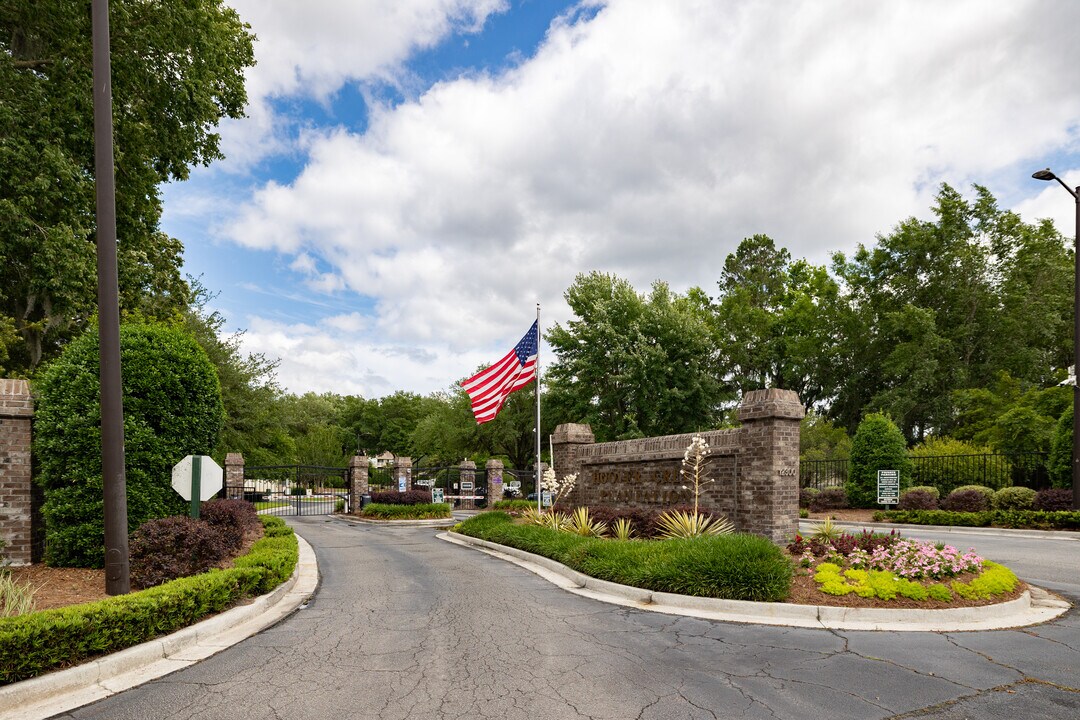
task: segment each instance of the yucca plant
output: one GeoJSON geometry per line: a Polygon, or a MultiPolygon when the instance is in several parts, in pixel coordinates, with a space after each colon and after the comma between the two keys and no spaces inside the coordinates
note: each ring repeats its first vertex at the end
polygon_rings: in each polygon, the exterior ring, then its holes
{"type": "Polygon", "coordinates": [[[732,533],[735,525],[725,517],[713,518],[705,515],[674,510],[664,512],[657,517],[656,523],[658,527],[660,537],[665,539],[680,538],[690,538],[702,536],[712,536],[732,533]]]}
{"type": "Polygon", "coordinates": [[[548,512],[543,512],[534,507],[530,507],[523,511],[522,516],[523,523],[528,525],[545,526],[545,519],[548,515],[548,512]]]}
{"type": "Polygon", "coordinates": [[[584,537],[602,537],[607,534],[608,528],[605,522],[595,520],[591,518],[588,507],[582,506],[575,509],[570,517],[565,529],[568,531],[584,537]]]}
{"type": "Polygon", "coordinates": [[[827,518],[816,524],[811,534],[811,538],[830,543],[836,540],[842,533],[842,529],[835,525],[831,518],[827,518]]]}
{"type": "Polygon", "coordinates": [[[566,514],[560,512],[550,511],[542,514],[541,525],[557,531],[565,530],[571,521],[566,514]]]}
{"type": "Polygon", "coordinates": [[[631,520],[627,518],[619,518],[612,524],[611,532],[616,539],[625,541],[634,538],[635,532],[631,520]]]}

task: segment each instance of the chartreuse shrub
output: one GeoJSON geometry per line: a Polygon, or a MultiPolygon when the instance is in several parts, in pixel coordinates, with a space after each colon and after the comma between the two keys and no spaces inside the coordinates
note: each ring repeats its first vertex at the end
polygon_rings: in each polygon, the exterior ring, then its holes
{"type": "Polygon", "coordinates": [[[868,414],[860,423],[853,440],[850,457],[850,470],[846,486],[848,501],[855,507],[875,507],[877,497],[877,470],[895,470],[899,472],[901,492],[911,485],[913,464],[907,453],[906,442],[902,433],[889,417],[880,413],[868,414]]]}
{"type": "Polygon", "coordinates": [[[247,555],[237,558],[232,568],[179,579],[142,591],[85,604],[41,611],[0,620],[0,684],[7,684],[81,662],[90,657],[123,649],[195,623],[210,614],[222,611],[245,597],[268,592],[291,575],[298,559],[297,539],[279,517],[262,518],[268,536],[258,541],[247,555]]]}
{"type": "Polygon", "coordinates": [[[419,519],[442,519],[452,517],[450,505],[445,503],[429,503],[405,505],[393,504],[371,503],[365,507],[361,513],[363,517],[388,520],[419,519]]]}
{"type": "MultiPolygon", "coordinates": [[[[129,533],[148,519],[186,514],[186,503],[171,487],[171,467],[187,454],[209,454],[215,443],[224,418],[218,375],[198,342],[179,327],[156,325],[125,325],[120,332],[123,392],[128,528],[129,533]]],[[[35,419],[34,452],[39,464],[38,478],[46,496],[42,508],[46,526],[47,562],[53,566],[102,567],[104,560],[99,384],[99,339],[95,328],[71,343],[34,383],[39,400],[35,419]]]]}
{"type": "Polygon", "coordinates": [[[891,600],[898,596],[920,601],[930,599],[949,603],[953,598],[953,593],[968,600],[989,599],[995,596],[1012,592],[1016,587],[1018,581],[1014,573],[1004,566],[988,561],[983,561],[983,571],[969,583],[954,581],[947,586],[941,582],[926,585],[899,577],[889,571],[850,569],[842,571],[838,565],[826,562],[818,565],[814,578],[823,593],[841,596],[853,592],[861,597],[891,600]]]}
{"type": "Polygon", "coordinates": [[[998,488],[1011,484],[1011,463],[1004,458],[998,458],[996,462],[986,463],[986,456],[995,452],[992,448],[947,437],[931,437],[913,449],[910,454],[915,461],[913,482],[920,485],[937,487],[942,498],[958,487],[979,483],[998,488]]]}
{"type": "Polygon", "coordinates": [[[515,525],[508,514],[500,512],[488,512],[461,523],[454,529],[464,534],[545,556],[593,577],[652,590],[707,597],[763,601],[781,601],[789,594],[793,567],[778,547],[764,538],[745,534],[733,534],[641,542],[585,537],[535,525],[515,525]]]}
{"type": "Polygon", "coordinates": [[[952,590],[958,595],[966,599],[987,599],[1000,594],[1011,592],[1015,589],[1018,580],[1014,573],[1006,567],[989,561],[984,561],[984,572],[969,583],[955,581],[951,583],[952,590]]]}
{"type": "Polygon", "coordinates": [[[994,510],[1031,510],[1036,496],[1036,491],[1030,488],[1018,486],[1000,488],[994,494],[991,501],[991,505],[994,510]]]}

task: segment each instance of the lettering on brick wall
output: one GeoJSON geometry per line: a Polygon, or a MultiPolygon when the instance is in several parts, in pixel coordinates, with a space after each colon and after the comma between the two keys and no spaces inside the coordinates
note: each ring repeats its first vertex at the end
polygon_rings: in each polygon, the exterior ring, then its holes
{"type": "Polygon", "coordinates": [[[796,475],[796,468],[792,467],[787,467],[779,469],[779,475],[782,477],[791,477],[796,475]]]}

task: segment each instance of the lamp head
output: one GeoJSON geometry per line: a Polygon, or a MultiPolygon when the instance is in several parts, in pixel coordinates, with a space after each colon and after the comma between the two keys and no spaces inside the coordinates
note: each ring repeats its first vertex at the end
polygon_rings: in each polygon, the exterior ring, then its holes
{"type": "Polygon", "coordinates": [[[1045,181],[1049,181],[1057,179],[1054,173],[1048,168],[1043,170],[1037,171],[1032,174],[1032,178],[1045,181]]]}

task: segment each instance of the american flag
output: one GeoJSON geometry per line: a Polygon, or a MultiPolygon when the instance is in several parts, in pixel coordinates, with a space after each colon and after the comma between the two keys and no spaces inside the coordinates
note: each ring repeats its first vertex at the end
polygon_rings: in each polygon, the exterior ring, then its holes
{"type": "Polygon", "coordinates": [[[511,393],[524,387],[536,377],[538,349],[538,322],[534,322],[530,329],[513,349],[505,356],[494,364],[461,383],[471,400],[471,405],[478,425],[493,420],[501,409],[506,399],[511,393]]]}

